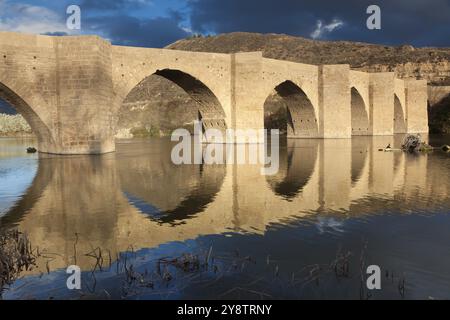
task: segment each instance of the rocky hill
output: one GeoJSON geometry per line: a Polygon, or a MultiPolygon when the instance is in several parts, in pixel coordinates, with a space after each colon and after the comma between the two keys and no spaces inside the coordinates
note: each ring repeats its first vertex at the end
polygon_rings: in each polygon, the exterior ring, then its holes
{"type": "Polygon", "coordinates": [[[4,101],[0,99],[0,136],[19,135],[27,135],[31,133],[31,129],[28,124],[22,116],[16,112],[14,108],[4,101]]]}
{"type": "Polygon", "coordinates": [[[349,64],[353,69],[372,72],[393,71],[401,78],[408,77],[414,77],[428,80],[430,84],[439,85],[450,85],[450,48],[415,48],[409,45],[404,45],[396,47],[345,41],[320,41],[279,34],[262,34],[238,32],[209,37],[196,37],[180,40],[168,46],[167,48],[181,50],[226,53],[257,51],[262,51],[264,57],[317,65],[322,64],[349,64]]]}

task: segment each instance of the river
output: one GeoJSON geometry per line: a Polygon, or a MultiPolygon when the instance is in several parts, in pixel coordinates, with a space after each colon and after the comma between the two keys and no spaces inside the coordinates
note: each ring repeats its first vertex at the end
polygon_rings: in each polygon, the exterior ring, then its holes
{"type": "MultiPolygon", "coordinates": [[[[25,148],[36,143],[33,139],[0,138],[0,230],[17,229],[27,236],[36,253],[36,265],[30,270],[23,271],[20,278],[3,292],[3,299],[125,298],[130,299],[338,299],[450,299],[450,160],[450,154],[438,150],[428,154],[377,151],[389,143],[398,148],[402,136],[389,137],[359,137],[336,140],[289,140],[280,147],[280,171],[274,176],[261,176],[259,165],[174,165],[169,158],[173,144],[168,138],[118,140],[116,153],[97,156],[58,156],[26,153],[25,148]],[[367,265],[378,265],[382,271],[381,290],[368,290],[365,286],[367,265]],[[66,267],[76,265],[82,269],[81,290],[68,290],[66,267]]],[[[438,146],[450,141],[449,136],[429,136],[430,144],[438,146]]]]}

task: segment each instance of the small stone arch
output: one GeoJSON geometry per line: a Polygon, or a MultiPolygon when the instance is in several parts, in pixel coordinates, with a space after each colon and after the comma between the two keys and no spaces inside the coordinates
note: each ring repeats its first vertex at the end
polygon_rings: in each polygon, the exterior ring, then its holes
{"type": "Polygon", "coordinates": [[[356,136],[365,135],[369,135],[370,133],[369,119],[366,106],[364,100],[356,88],[352,86],[351,91],[351,121],[352,135],[356,136]]]}
{"type": "Polygon", "coordinates": [[[400,101],[399,97],[395,94],[394,95],[394,115],[393,122],[394,130],[394,134],[401,133],[405,133],[407,132],[406,119],[404,109],[400,101]]]}
{"type": "Polygon", "coordinates": [[[316,116],[314,107],[307,95],[300,87],[290,80],[287,80],[277,85],[272,92],[272,94],[267,97],[264,103],[265,114],[265,127],[268,128],[273,129],[271,125],[267,122],[267,112],[268,104],[274,99],[278,99],[284,106],[286,111],[285,115],[286,129],[288,138],[316,138],[319,136],[318,121],[316,116]]]}

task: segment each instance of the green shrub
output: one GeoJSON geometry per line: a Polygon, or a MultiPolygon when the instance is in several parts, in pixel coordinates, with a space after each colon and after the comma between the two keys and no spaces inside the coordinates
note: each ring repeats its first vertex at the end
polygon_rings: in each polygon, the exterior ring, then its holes
{"type": "Polygon", "coordinates": [[[131,129],[130,132],[133,136],[134,137],[158,137],[160,136],[160,132],[159,127],[151,125],[150,126],[142,127],[136,127],[131,129]]]}

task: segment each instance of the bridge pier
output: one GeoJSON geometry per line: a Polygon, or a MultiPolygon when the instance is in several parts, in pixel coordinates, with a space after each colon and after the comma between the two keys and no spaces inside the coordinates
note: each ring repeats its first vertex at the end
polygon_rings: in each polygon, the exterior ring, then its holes
{"type": "MultiPolygon", "coordinates": [[[[259,86],[262,76],[262,52],[251,52],[249,53],[237,53],[231,55],[231,122],[228,127],[244,133],[246,129],[256,129],[254,130],[264,129],[264,108],[263,106],[265,97],[264,92],[259,86]]],[[[245,141],[246,137],[235,136],[235,141],[245,141]]]]}
{"type": "Polygon", "coordinates": [[[0,97],[10,102],[27,121],[36,135],[40,152],[58,154],[99,154],[115,151],[113,120],[111,104],[113,95],[111,71],[111,44],[96,36],[57,37],[17,34],[6,32],[0,32],[0,97]]]}
{"type": "Polygon", "coordinates": [[[81,38],[77,37],[55,37],[56,73],[55,77],[57,98],[54,117],[55,128],[55,140],[58,146],[52,153],[67,154],[91,154],[111,152],[115,150],[113,122],[111,105],[113,96],[112,89],[111,66],[111,44],[95,36],[81,38]]]}
{"type": "Polygon", "coordinates": [[[390,72],[384,73],[376,73],[370,74],[369,81],[369,90],[370,104],[369,108],[370,118],[370,129],[373,135],[393,135],[394,131],[394,90],[395,86],[394,81],[394,73],[390,72]]]}
{"type": "Polygon", "coordinates": [[[427,108],[423,107],[427,105],[427,81],[423,80],[407,79],[405,82],[406,112],[405,120],[406,124],[406,128],[408,133],[428,133],[428,115],[427,108]]]}
{"type": "Polygon", "coordinates": [[[319,94],[319,130],[321,138],[351,138],[351,100],[349,78],[349,74],[350,70],[349,65],[324,65],[319,67],[319,82],[318,86],[319,94]]]}

